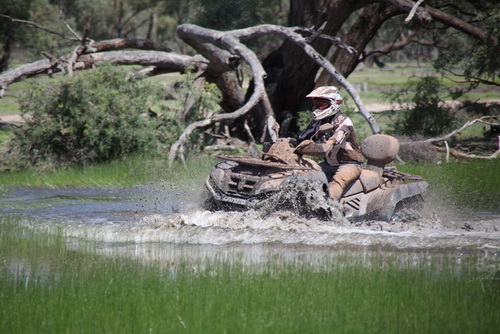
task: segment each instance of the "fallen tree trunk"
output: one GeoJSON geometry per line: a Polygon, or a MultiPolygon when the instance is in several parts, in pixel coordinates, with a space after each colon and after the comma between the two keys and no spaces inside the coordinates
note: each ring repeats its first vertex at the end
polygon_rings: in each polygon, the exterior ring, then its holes
{"type": "MultiPolygon", "coordinates": [[[[155,74],[171,72],[182,72],[190,68],[194,70],[201,70],[206,68],[208,61],[204,58],[200,56],[189,56],[157,51],[138,51],[130,50],[128,51],[118,51],[102,52],[80,55],[75,61],[75,69],[84,69],[89,68],[98,63],[108,63],[120,65],[133,65],[152,66],[156,67],[155,74]]],[[[10,84],[26,78],[42,74],[52,75],[52,74],[64,71],[64,63],[67,59],[63,57],[58,59],[46,59],[19,66],[13,69],[0,74],[0,97],[2,97],[10,84]]]]}

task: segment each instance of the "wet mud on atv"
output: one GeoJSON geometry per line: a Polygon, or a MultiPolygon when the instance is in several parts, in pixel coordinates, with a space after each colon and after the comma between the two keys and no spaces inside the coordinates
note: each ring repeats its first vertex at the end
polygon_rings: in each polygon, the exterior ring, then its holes
{"type": "MultiPolygon", "coordinates": [[[[372,135],[364,140],[360,148],[367,161],[359,178],[348,186],[338,202],[328,198],[328,182],[336,170],[332,167],[317,163],[311,159],[295,153],[289,139],[281,138],[260,158],[224,155],[218,156],[223,160],[214,166],[205,182],[209,198],[204,202],[207,210],[241,210],[253,208],[258,209],[275,205],[275,211],[292,205],[302,213],[321,213],[331,219],[334,209],[350,220],[373,219],[389,221],[405,210],[418,211],[423,206],[425,192],[428,185],[421,177],[400,172],[394,167],[385,166],[396,158],[399,151],[399,144],[396,138],[386,135],[372,135]]],[[[312,149],[321,150],[321,144],[312,149]]]]}

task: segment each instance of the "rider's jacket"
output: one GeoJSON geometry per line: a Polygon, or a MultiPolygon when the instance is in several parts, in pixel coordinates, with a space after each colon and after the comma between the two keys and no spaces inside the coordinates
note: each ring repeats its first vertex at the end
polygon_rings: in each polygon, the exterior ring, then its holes
{"type": "Polygon", "coordinates": [[[353,163],[361,164],[364,159],[357,141],[353,125],[351,119],[339,111],[337,114],[325,119],[317,121],[311,121],[306,129],[297,137],[299,144],[306,140],[311,140],[316,143],[326,143],[331,145],[331,149],[327,150],[325,157],[326,162],[330,165],[335,166],[340,164],[353,163]],[[330,132],[317,135],[317,133],[321,125],[326,123],[330,123],[334,126],[330,132]]]}

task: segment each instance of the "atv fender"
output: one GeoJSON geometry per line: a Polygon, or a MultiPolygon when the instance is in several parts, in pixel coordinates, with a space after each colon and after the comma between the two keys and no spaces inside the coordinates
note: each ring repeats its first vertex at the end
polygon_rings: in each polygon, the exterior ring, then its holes
{"type": "Polygon", "coordinates": [[[395,188],[382,188],[372,193],[368,202],[366,212],[373,212],[369,214],[370,218],[376,218],[388,221],[392,216],[395,208],[398,203],[406,199],[416,196],[421,196],[426,190],[428,186],[427,182],[423,181],[416,182],[403,184],[395,188]]]}
{"type": "Polygon", "coordinates": [[[297,174],[292,177],[286,179],[281,183],[280,188],[284,188],[288,186],[293,183],[304,183],[309,182],[313,183],[318,183],[322,184],[324,190],[328,188],[328,181],[326,176],[324,172],[319,170],[311,170],[304,173],[297,174]]]}

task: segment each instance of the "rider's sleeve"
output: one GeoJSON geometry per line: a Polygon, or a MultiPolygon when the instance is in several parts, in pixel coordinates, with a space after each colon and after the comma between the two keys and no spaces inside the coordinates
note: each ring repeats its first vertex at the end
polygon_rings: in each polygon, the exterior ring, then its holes
{"type": "Polygon", "coordinates": [[[344,144],[351,133],[353,129],[353,124],[351,120],[347,117],[339,126],[334,132],[331,138],[333,146],[340,146],[344,144]]]}
{"type": "Polygon", "coordinates": [[[332,135],[327,141],[330,145],[330,150],[326,154],[326,159],[329,164],[333,165],[337,165],[339,162],[337,156],[340,149],[345,146],[350,135],[353,129],[353,124],[351,120],[347,117],[334,131],[332,135]]]}

